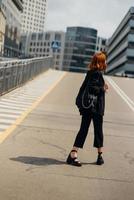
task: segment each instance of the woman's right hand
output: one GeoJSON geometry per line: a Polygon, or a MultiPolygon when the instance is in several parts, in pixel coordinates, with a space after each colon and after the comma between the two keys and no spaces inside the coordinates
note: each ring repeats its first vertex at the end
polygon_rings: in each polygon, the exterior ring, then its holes
{"type": "Polygon", "coordinates": [[[109,88],[108,83],[107,85],[105,82],[104,87],[105,93],[109,88]]]}

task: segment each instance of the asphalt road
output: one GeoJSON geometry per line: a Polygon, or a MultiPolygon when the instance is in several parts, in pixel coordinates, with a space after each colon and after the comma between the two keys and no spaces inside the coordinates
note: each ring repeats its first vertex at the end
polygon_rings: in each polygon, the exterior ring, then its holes
{"type": "Polygon", "coordinates": [[[134,79],[113,78],[111,83],[111,77],[105,78],[109,85],[109,90],[106,96],[106,110],[104,120],[104,156],[105,164],[102,166],[97,166],[93,163],[96,161],[96,150],[93,146],[93,127],[91,126],[84,148],[79,151],[79,158],[83,165],[81,168],[70,166],[65,163],[66,158],[73,144],[76,135],[79,129],[81,118],[74,103],[76,95],[84,77],[83,74],[71,73],[67,73],[63,78],[49,94],[45,96],[38,106],[31,111],[31,112],[2,143],[0,146],[0,200],[58,200],[62,199],[67,200],[134,200],[134,113],[133,109],[134,95],[133,91],[134,79]],[[121,96],[115,88],[114,83],[124,91],[127,97],[120,91],[121,96]]]}

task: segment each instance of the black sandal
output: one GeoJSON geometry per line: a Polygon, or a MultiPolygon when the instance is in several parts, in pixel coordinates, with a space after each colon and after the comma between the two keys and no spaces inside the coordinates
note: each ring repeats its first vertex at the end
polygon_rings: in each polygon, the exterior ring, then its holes
{"type": "Polygon", "coordinates": [[[98,156],[96,163],[97,165],[101,165],[105,163],[104,162],[103,158],[101,154],[103,153],[101,151],[100,153],[99,151],[98,156]]]}
{"type": "Polygon", "coordinates": [[[77,150],[72,150],[68,156],[67,161],[66,159],[67,164],[68,164],[80,167],[81,165],[82,167],[82,165],[78,159],[77,157],[72,158],[71,156],[71,152],[77,152],[77,150]]]}

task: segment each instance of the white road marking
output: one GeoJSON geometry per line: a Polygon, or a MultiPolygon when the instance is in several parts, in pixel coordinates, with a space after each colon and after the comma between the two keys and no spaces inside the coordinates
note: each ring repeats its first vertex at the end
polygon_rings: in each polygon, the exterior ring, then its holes
{"type": "Polygon", "coordinates": [[[14,122],[14,119],[10,119],[6,118],[4,119],[0,119],[0,124],[3,123],[9,123],[10,124],[14,122]]]}
{"type": "MultiPolygon", "coordinates": [[[[1,102],[5,102],[12,103],[18,105],[16,104],[20,104],[20,102],[12,99],[13,100],[9,99],[11,100],[4,98],[3,97],[0,101],[1,102]]],[[[31,105],[31,104],[27,102],[23,103],[25,102],[21,102],[21,105],[27,106],[25,105],[31,105]]]]}
{"type": "Polygon", "coordinates": [[[0,104],[0,109],[4,109],[2,108],[8,109],[12,109],[10,108],[17,110],[23,110],[21,111],[25,110],[25,107],[22,108],[20,105],[20,107],[13,105],[15,104],[11,105],[4,105],[0,104]]]}
{"type": "Polygon", "coordinates": [[[4,130],[8,128],[11,124],[0,123],[0,129],[4,130]]]}
{"type": "Polygon", "coordinates": [[[8,129],[11,125],[15,123],[18,118],[27,110],[29,109],[34,102],[44,94],[44,92],[50,90],[48,89],[58,81],[56,80],[58,80],[65,75],[65,72],[62,72],[53,70],[49,70],[49,71],[41,75],[35,79],[29,82],[23,86],[14,90],[7,94],[0,97],[0,133],[8,129]]]}
{"type": "Polygon", "coordinates": [[[134,101],[129,98],[131,97],[128,97],[124,91],[112,80],[113,79],[109,77],[105,77],[107,80],[112,86],[115,90],[127,104],[132,111],[134,112],[134,101]]]}
{"type": "Polygon", "coordinates": [[[7,114],[1,114],[0,112],[0,120],[1,118],[4,119],[4,118],[7,119],[5,118],[9,119],[12,118],[10,119],[15,119],[20,115],[7,114]]]}
{"type": "Polygon", "coordinates": [[[8,107],[13,106],[15,106],[17,108],[25,108],[25,106],[20,104],[20,105],[13,103],[11,103],[3,102],[1,100],[0,105],[0,106],[4,107],[2,106],[10,106],[8,107]]]}

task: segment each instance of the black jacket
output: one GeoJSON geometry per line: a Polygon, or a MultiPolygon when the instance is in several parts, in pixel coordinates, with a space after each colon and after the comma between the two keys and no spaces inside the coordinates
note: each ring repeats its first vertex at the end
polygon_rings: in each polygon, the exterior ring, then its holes
{"type": "Polygon", "coordinates": [[[89,89],[90,93],[91,93],[98,96],[98,98],[95,114],[97,114],[104,115],[105,105],[105,97],[104,84],[104,80],[102,74],[102,72],[98,70],[89,70],[87,73],[85,78],[79,90],[78,94],[76,98],[76,104],[79,109],[80,113],[80,115],[89,114],[93,111],[87,110],[85,110],[78,106],[82,100],[82,95],[88,83],[90,84],[90,88],[89,89]]]}

